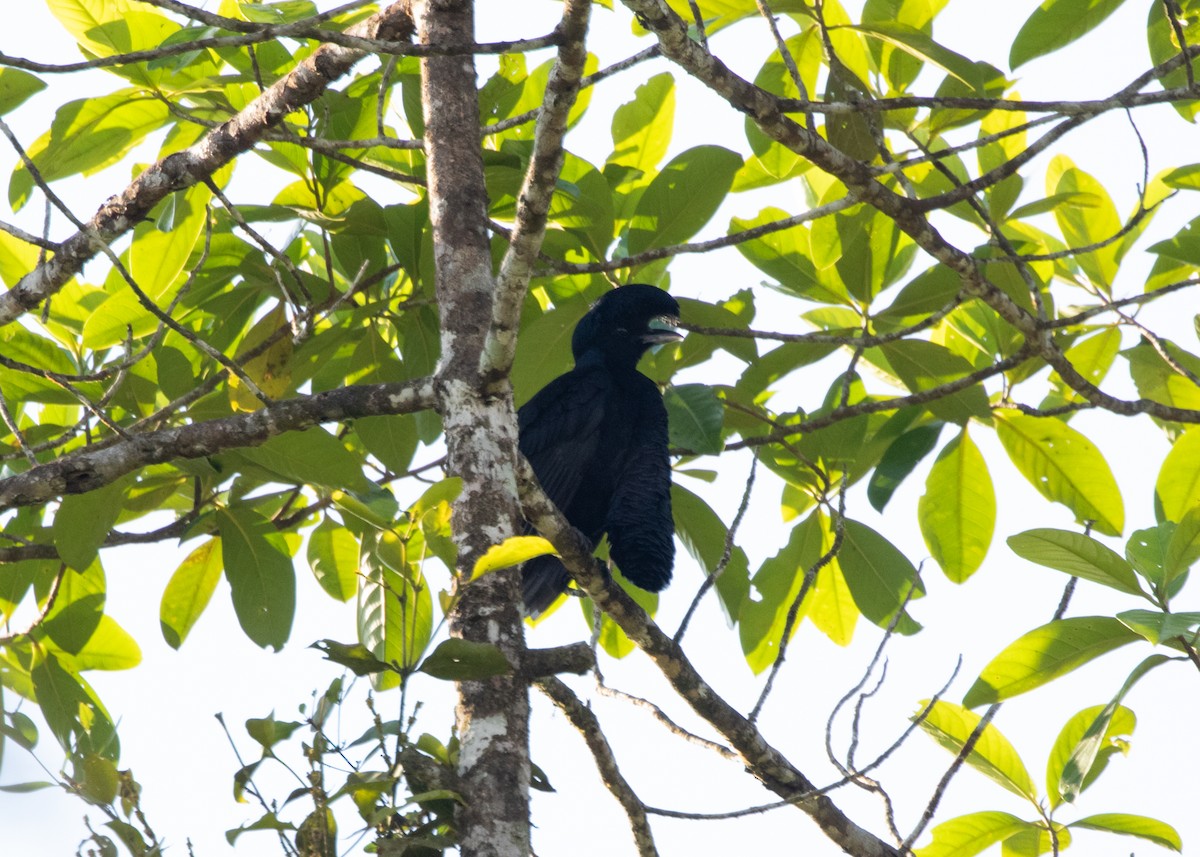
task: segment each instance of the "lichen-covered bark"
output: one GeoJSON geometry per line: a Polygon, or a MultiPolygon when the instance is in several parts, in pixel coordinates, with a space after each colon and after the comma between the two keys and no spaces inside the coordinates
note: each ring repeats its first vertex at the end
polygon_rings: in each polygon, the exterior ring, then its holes
{"type": "MultiPolygon", "coordinates": [[[[474,58],[466,52],[460,56],[429,57],[422,61],[428,188],[436,269],[436,287],[441,323],[442,361],[435,380],[448,451],[447,471],[463,479],[463,490],[455,505],[453,522],[461,569],[468,571],[488,547],[515,533],[520,519],[513,465],[518,437],[508,378],[486,379],[480,374],[480,358],[493,313],[494,282],[487,229],[487,201],[480,141],[474,58]]],[[[525,646],[514,572],[493,574],[462,588],[449,620],[452,635],[498,646],[516,669],[513,675],[460,683],[457,723],[460,740],[459,789],[466,801],[457,818],[463,856],[527,857],[530,850],[529,814],[528,687],[520,676],[525,646]]],[[[473,41],[473,12],[471,0],[428,0],[413,7],[421,44],[471,45],[473,41]]]]}

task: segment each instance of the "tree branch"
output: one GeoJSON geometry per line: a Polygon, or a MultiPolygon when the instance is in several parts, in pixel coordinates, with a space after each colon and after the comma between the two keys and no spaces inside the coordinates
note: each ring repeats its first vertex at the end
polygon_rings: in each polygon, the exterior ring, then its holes
{"type": "Polygon", "coordinates": [[[565,0],[562,19],[557,29],[561,39],[557,60],[549,74],[534,134],[532,156],[517,201],[517,215],[497,279],[492,318],[481,357],[485,364],[480,369],[484,374],[507,373],[512,364],[520,322],[520,313],[533,267],[543,242],[549,209],[564,159],[563,140],[566,134],[568,114],[575,103],[587,57],[585,42],[592,0],[565,0]]]}
{"type": "MultiPolygon", "coordinates": [[[[59,291],[105,244],[109,244],[143,220],[156,205],[170,194],[199,183],[255,144],[270,127],[280,124],[289,113],[312,102],[366,54],[362,51],[326,43],[268,89],[231,120],[214,129],[187,150],[171,154],[146,169],[120,193],[108,199],[82,228],[62,243],[53,257],[43,262],[0,297],[0,328],[59,291]]],[[[349,31],[385,41],[399,41],[411,38],[413,27],[408,0],[400,0],[349,31]]]]}
{"type": "Polygon", "coordinates": [[[701,677],[679,646],[622,590],[609,581],[591,554],[591,544],[573,529],[540,488],[528,462],[523,457],[518,460],[517,474],[525,517],[554,544],[575,580],[604,612],[650,657],[674,689],[698,714],[728,740],[750,772],[768,788],[786,799],[814,793],[799,800],[797,806],[813,818],[829,837],[844,850],[861,857],[900,857],[894,848],[852,822],[830,799],[817,793],[812,783],[776,749],[769,745],[757,728],[723,699],[701,677]]]}
{"type": "Polygon", "coordinates": [[[38,505],[62,495],[83,493],[100,488],[144,466],[176,460],[201,458],[233,448],[259,445],[274,436],[323,423],[368,416],[410,413],[434,406],[432,379],[424,378],[409,382],[354,386],[276,402],[257,411],[110,440],[67,455],[14,476],[0,480],[0,511],[14,507],[38,505]]]}
{"type": "Polygon", "coordinates": [[[538,681],[537,686],[567,717],[583,738],[594,758],[602,780],[608,789],[623,807],[628,817],[638,853],[642,857],[657,857],[658,852],[655,846],[644,803],[640,800],[622,774],[597,718],[591,708],[583,703],[567,685],[557,678],[547,677],[538,681]]]}

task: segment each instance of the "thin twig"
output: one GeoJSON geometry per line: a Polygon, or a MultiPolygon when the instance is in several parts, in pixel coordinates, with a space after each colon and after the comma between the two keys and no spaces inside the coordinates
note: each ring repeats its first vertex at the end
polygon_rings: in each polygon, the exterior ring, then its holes
{"type": "Polygon", "coordinates": [[[673,638],[676,643],[680,643],[695,612],[704,596],[714,585],[727,568],[731,558],[737,531],[747,510],[756,475],[758,459],[755,455],[751,460],[751,466],[740,504],[733,520],[725,536],[722,556],[711,574],[705,578],[694,597],[673,638]]]}

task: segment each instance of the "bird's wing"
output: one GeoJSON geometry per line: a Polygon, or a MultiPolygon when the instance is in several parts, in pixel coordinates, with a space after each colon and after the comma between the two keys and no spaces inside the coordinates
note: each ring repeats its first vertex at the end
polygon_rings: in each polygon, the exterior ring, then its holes
{"type": "Polygon", "coordinates": [[[544,491],[561,510],[571,504],[582,483],[586,467],[595,454],[600,441],[600,428],[604,415],[606,398],[611,388],[611,381],[605,372],[577,368],[552,381],[521,408],[518,414],[520,450],[530,462],[544,491]]]}
{"type": "Polygon", "coordinates": [[[606,527],[610,543],[610,554],[628,580],[643,589],[658,592],[670,581],[674,557],[674,526],[670,501],[671,475],[668,452],[667,414],[657,387],[647,378],[645,384],[638,384],[632,400],[634,425],[630,450],[609,509],[606,527]]]}

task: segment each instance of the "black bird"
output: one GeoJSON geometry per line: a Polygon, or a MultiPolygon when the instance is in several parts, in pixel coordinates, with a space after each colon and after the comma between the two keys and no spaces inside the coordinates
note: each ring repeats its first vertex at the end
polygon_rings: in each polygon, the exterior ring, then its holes
{"type": "MultiPolygon", "coordinates": [[[[674,330],[651,326],[652,321],[677,322],[680,307],[674,298],[652,285],[630,284],[606,293],[577,324],[571,341],[575,368],[549,383],[518,411],[519,447],[531,464],[542,486],[570,523],[595,543],[607,532],[611,557],[628,580],[647,591],[658,592],[670,582],[674,556],[674,526],[671,512],[667,414],[658,386],[635,368],[641,356],[649,347],[683,338],[674,330]]],[[[556,556],[541,556],[527,562],[522,571],[522,594],[527,613],[535,616],[547,609],[568,587],[571,577],[556,556]]]]}

